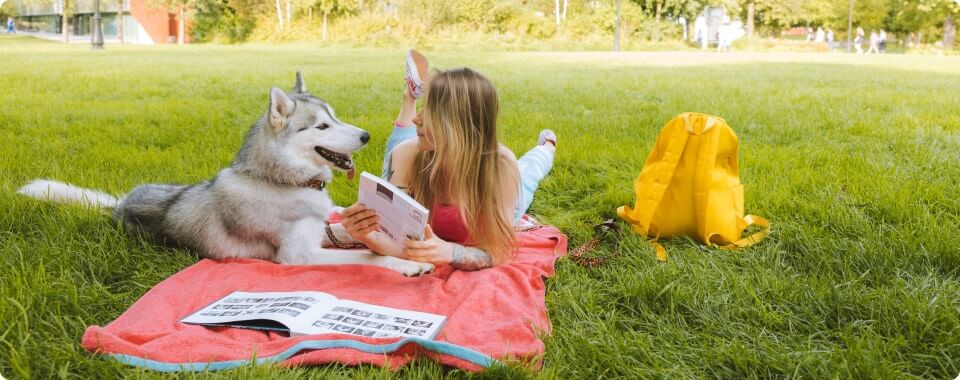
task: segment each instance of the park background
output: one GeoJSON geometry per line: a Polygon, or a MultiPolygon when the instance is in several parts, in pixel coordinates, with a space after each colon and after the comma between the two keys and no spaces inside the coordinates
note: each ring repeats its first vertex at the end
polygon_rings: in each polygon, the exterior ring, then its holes
{"type": "MultiPolygon", "coordinates": [[[[547,306],[553,328],[540,371],[512,363],[476,376],[482,378],[955,378],[960,371],[960,123],[960,59],[943,43],[958,12],[951,1],[854,1],[854,25],[886,29],[899,41],[915,32],[919,42],[911,48],[892,41],[888,55],[843,54],[790,32],[808,25],[832,27],[843,42],[849,1],[755,1],[755,37],[738,40],[731,55],[704,51],[684,40],[675,20],[682,4],[696,14],[707,2],[661,2],[659,22],[656,3],[621,1],[623,52],[612,52],[615,1],[568,2],[565,20],[562,2],[397,2],[390,14],[383,14],[382,1],[342,2],[342,8],[320,8],[325,2],[293,7],[286,23],[286,2],[258,2],[189,2],[190,44],[157,46],[108,43],[105,50],[91,50],[88,36],[72,36],[72,45],[24,34],[0,36],[0,318],[0,374],[8,378],[400,378],[471,377],[421,360],[394,373],[378,367],[337,365],[292,369],[252,366],[233,371],[170,376],[132,368],[84,351],[78,343],[87,326],[110,323],[155,284],[198,260],[189,252],[165,249],[123,234],[102,214],[85,209],[37,202],[14,194],[17,188],[40,176],[119,194],[147,182],[193,183],[210,177],[232,160],[248,127],[265,111],[269,87],[289,88],[296,70],[302,71],[313,93],[331,102],[342,119],[372,132],[371,144],[356,156],[359,170],[379,171],[384,143],[398,109],[406,49],[420,46],[437,68],[469,66],[492,78],[500,94],[500,141],[518,153],[532,146],[540,129],[554,128],[561,139],[556,164],[538,192],[530,213],[568,233],[574,246],[591,238],[594,224],[614,215],[616,207],[634,202],[632,184],[662,125],[681,112],[694,111],[723,116],[739,135],[741,176],[746,192],[746,211],[770,219],[774,227],[768,239],[750,249],[733,252],[711,249],[685,238],[665,239],[670,261],[658,264],[647,242],[633,234],[623,235],[618,255],[599,268],[585,268],[565,259],[557,262],[557,276],[547,281],[547,306]],[[322,28],[323,10],[329,9],[326,40],[322,28]]],[[[338,205],[354,201],[357,185],[339,175],[329,189],[338,205]]],[[[750,2],[721,3],[732,16],[746,18],[750,2]]],[[[590,255],[612,257],[616,246],[607,242],[590,255]]]]}
{"type": "MultiPolygon", "coordinates": [[[[694,21],[709,7],[722,8],[725,19],[742,22],[746,34],[737,47],[758,50],[827,50],[826,46],[788,42],[807,39],[807,28],[829,28],[836,31],[836,41],[846,41],[848,26],[864,28],[868,38],[871,30],[886,30],[890,46],[896,51],[939,52],[953,49],[960,3],[954,0],[549,0],[109,0],[99,2],[106,34],[114,40],[123,41],[125,24],[128,43],[137,32],[130,11],[138,18],[146,18],[150,8],[161,14],[161,37],[153,37],[153,43],[182,42],[214,42],[225,43],[279,41],[314,41],[328,45],[343,44],[354,46],[403,46],[537,50],[609,50],[615,33],[619,36],[618,46],[624,50],[676,49],[695,41],[694,21]],[[127,21],[118,24],[117,12],[122,6],[127,21]]],[[[15,17],[20,30],[59,33],[66,39],[89,37],[95,0],[5,0],[0,7],[0,18],[15,17]]]]}

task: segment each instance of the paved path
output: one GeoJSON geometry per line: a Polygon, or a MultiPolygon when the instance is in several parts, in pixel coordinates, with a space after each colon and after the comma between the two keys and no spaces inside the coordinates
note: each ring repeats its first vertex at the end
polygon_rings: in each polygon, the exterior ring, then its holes
{"type": "MultiPolygon", "coordinates": [[[[60,34],[41,32],[31,32],[18,30],[16,33],[19,35],[30,36],[46,40],[58,42],[63,42],[63,36],[60,34]]],[[[69,39],[69,43],[74,44],[91,44],[91,35],[78,35],[70,34],[69,39]]],[[[104,37],[104,43],[109,44],[120,43],[116,38],[108,38],[104,37]]]]}

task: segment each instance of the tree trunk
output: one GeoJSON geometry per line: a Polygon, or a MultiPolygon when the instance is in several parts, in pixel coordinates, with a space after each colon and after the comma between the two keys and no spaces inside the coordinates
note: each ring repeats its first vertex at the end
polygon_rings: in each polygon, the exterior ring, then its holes
{"type": "Polygon", "coordinates": [[[68,19],[68,15],[67,11],[69,7],[69,0],[63,0],[63,7],[61,11],[62,13],[62,35],[64,43],[69,43],[68,19]]]}
{"type": "Polygon", "coordinates": [[[287,25],[291,25],[291,5],[290,0],[286,0],[286,23],[287,25]]]}
{"type": "Polygon", "coordinates": [[[275,0],[276,9],[278,20],[278,22],[280,30],[283,30],[284,26],[284,24],[282,14],[282,10],[280,2],[280,0],[275,0]]]}
{"type": "Polygon", "coordinates": [[[687,33],[688,41],[693,42],[694,42],[696,38],[695,33],[695,20],[690,20],[688,17],[686,26],[687,30],[687,33]]]}
{"type": "Polygon", "coordinates": [[[559,28],[561,19],[560,16],[560,0],[555,0],[555,12],[556,24],[559,28]]]}
{"type": "Polygon", "coordinates": [[[124,27],[123,4],[123,0],[118,0],[118,10],[119,8],[118,15],[118,41],[120,44],[124,44],[124,27]]]}
{"type": "Polygon", "coordinates": [[[322,38],[323,40],[327,40],[328,36],[327,32],[328,16],[328,12],[324,12],[323,16],[322,27],[322,38]]]}
{"type": "Polygon", "coordinates": [[[948,50],[953,49],[955,41],[957,25],[953,13],[948,13],[946,17],[944,22],[943,45],[944,49],[948,50]]]}
{"type": "Polygon", "coordinates": [[[753,38],[754,35],[755,23],[754,17],[755,13],[755,2],[752,1],[748,3],[747,12],[747,31],[746,29],[747,38],[753,38]]]}
{"type": "Polygon", "coordinates": [[[568,0],[564,0],[563,3],[562,17],[560,17],[564,20],[566,19],[567,9],[568,4],[568,0]]]}
{"type": "Polygon", "coordinates": [[[655,16],[656,21],[658,22],[661,20],[662,10],[662,3],[661,1],[657,1],[656,3],[655,16]]]}
{"type": "Polygon", "coordinates": [[[307,8],[308,16],[308,22],[312,27],[313,17],[313,8],[312,6],[307,8]]]}
{"type": "Polygon", "coordinates": [[[178,45],[183,45],[185,41],[185,35],[184,37],[185,31],[185,5],[181,4],[178,11],[178,35],[177,39],[178,41],[178,45]]]}

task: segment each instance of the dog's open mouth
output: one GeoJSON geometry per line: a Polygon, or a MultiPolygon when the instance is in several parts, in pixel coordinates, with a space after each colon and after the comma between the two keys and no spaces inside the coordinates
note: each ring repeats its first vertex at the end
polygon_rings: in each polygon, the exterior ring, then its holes
{"type": "Polygon", "coordinates": [[[354,164],[350,155],[345,154],[332,151],[318,146],[314,149],[319,155],[339,169],[346,171],[348,175],[352,180],[354,169],[354,164]]]}

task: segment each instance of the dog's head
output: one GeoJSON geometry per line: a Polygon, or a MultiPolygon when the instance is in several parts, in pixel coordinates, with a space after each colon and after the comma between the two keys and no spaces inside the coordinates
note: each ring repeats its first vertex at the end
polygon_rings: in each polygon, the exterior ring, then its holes
{"type": "Polygon", "coordinates": [[[308,93],[300,72],[297,72],[296,83],[292,91],[287,93],[276,87],[272,88],[270,94],[270,105],[266,117],[269,130],[273,132],[287,157],[301,165],[318,167],[320,169],[331,167],[347,173],[348,177],[352,178],[354,174],[354,165],[352,154],[366,145],[370,137],[367,131],[346,123],[337,118],[332,107],[325,101],[308,93]]]}

